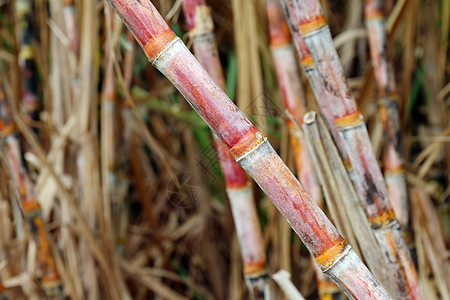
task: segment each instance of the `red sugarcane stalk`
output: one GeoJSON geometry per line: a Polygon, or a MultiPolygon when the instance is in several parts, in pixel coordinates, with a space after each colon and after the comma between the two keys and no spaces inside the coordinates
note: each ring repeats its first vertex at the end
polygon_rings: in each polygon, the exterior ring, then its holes
{"type": "Polygon", "coordinates": [[[384,6],[383,1],[377,0],[367,0],[365,10],[366,24],[368,31],[370,50],[374,72],[378,90],[378,99],[379,111],[383,126],[385,140],[383,146],[383,165],[385,177],[392,205],[399,222],[405,232],[407,239],[409,234],[409,213],[406,180],[403,169],[400,120],[396,88],[395,78],[392,64],[388,56],[388,48],[387,35],[385,26],[386,22],[384,16],[383,10],[384,6]]]}
{"type": "MultiPolygon", "coordinates": [[[[286,110],[298,124],[303,124],[303,115],[306,113],[304,92],[302,87],[300,74],[291,42],[291,37],[288,25],[284,16],[280,2],[277,0],[267,0],[266,5],[272,55],[274,59],[276,71],[280,88],[282,93],[284,105],[286,110]]],[[[320,206],[323,201],[321,191],[314,173],[309,155],[304,139],[296,133],[296,127],[291,118],[287,118],[291,139],[294,146],[294,157],[296,164],[299,179],[316,202],[320,206]]]]}
{"type": "Polygon", "coordinates": [[[6,147],[6,152],[12,175],[26,220],[29,222],[32,235],[36,243],[38,251],[38,260],[41,272],[41,283],[44,291],[49,299],[63,299],[62,285],[59,276],[51,250],[47,233],[45,228],[40,205],[36,198],[33,185],[22,162],[21,151],[15,123],[12,118],[11,110],[2,86],[2,79],[0,75],[0,131],[2,136],[2,140],[6,147]]]}
{"type": "Polygon", "coordinates": [[[330,106],[326,103],[327,95],[325,86],[316,67],[311,54],[300,32],[299,28],[295,25],[300,23],[299,15],[296,11],[296,4],[291,0],[283,0],[282,4],[284,7],[286,19],[290,29],[294,43],[297,49],[298,54],[301,61],[301,64],[307,76],[316,99],[317,99],[320,110],[332,135],[335,142],[338,146],[341,155],[344,159],[345,165],[347,169],[351,170],[351,164],[349,159],[343,138],[340,135],[336,124],[334,121],[334,116],[330,106]]]}
{"type": "Polygon", "coordinates": [[[314,0],[293,0],[293,5],[299,20],[299,29],[310,51],[314,61],[325,85],[327,94],[326,98],[333,112],[334,120],[341,135],[346,144],[347,152],[354,170],[353,180],[359,195],[364,202],[369,219],[386,257],[391,264],[399,292],[402,298],[423,299],[423,293],[419,283],[417,274],[390,202],[385,182],[378,166],[362,116],[348,86],[345,76],[336,51],[333,46],[330,32],[322,13],[320,3],[314,0]]]}
{"type": "MultiPolygon", "coordinates": [[[[287,118],[288,125],[291,139],[294,149],[294,158],[299,180],[304,186],[306,190],[310,194],[312,199],[323,209],[323,202],[322,193],[313,169],[312,161],[303,136],[298,131],[298,124],[303,124],[303,116],[306,112],[305,103],[305,98],[301,82],[300,72],[298,66],[295,56],[295,51],[291,43],[291,36],[289,26],[284,15],[281,4],[278,0],[266,0],[266,6],[271,49],[280,88],[282,93],[284,105],[287,112],[297,123],[296,125],[291,118],[287,118]]],[[[318,285],[319,295],[321,298],[333,297],[333,293],[341,293],[337,287],[330,279],[323,275],[320,269],[314,263],[318,285]]]]}
{"type": "MultiPolygon", "coordinates": [[[[343,160],[344,166],[350,177],[354,176],[352,169],[351,164],[344,141],[340,134],[337,126],[334,120],[334,116],[330,106],[327,100],[327,92],[325,86],[307,46],[302,37],[298,27],[293,24],[299,24],[300,20],[296,11],[296,7],[294,1],[282,1],[285,11],[285,15],[290,28],[292,36],[300,58],[302,66],[307,76],[318,104],[327,126],[337,146],[343,160]]],[[[390,280],[386,276],[385,268],[379,263],[379,259],[383,259],[378,243],[371,245],[375,237],[362,236],[358,235],[358,241],[362,246],[367,245],[371,246],[361,248],[363,254],[370,268],[386,287],[390,284],[390,280]]],[[[354,198],[354,194],[350,192],[350,188],[345,184],[341,187],[348,197],[343,198],[350,206],[355,205],[356,202],[361,200],[354,198]]],[[[359,225],[352,224],[355,233],[363,231],[359,225]]],[[[345,175],[338,175],[337,178],[345,182],[345,175]]],[[[361,218],[359,211],[355,210],[357,221],[361,218]]],[[[391,287],[391,292],[396,292],[391,287]]]]}
{"type": "Polygon", "coordinates": [[[315,258],[324,273],[335,281],[351,299],[392,299],[345,241],[325,215],[306,192],[265,138],[232,102],[201,66],[181,41],[168,26],[149,0],[109,0],[109,2],[132,32],[153,65],[157,68],[168,78],[227,147],[236,160],[253,178],[272,201],[315,258]]]}
{"type": "MultiPolygon", "coordinates": [[[[225,178],[226,188],[239,241],[243,263],[243,271],[252,299],[266,299],[268,276],[266,257],[262,235],[253,198],[253,188],[245,172],[236,162],[230,152],[217,136],[213,135],[221,167],[225,178]]],[[[183,7],[189,29],[189,34],[193,40],[194,54],[200,63],[224,92],[225,90],[225,81],[219,57],[215,39],[213,21],[208,7],[205,1],[197,0],[183,0],[183,7]]]]}

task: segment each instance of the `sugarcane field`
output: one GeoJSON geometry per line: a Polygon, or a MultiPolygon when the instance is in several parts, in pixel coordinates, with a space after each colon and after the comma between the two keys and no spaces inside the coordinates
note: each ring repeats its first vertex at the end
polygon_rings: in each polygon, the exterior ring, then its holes
{"type": "Polygon", "coordinates": [[[0,0],[0,300],[95,300],[183,300],[339,300],[347,299],[450,300],[450,0],[0,0]]]}

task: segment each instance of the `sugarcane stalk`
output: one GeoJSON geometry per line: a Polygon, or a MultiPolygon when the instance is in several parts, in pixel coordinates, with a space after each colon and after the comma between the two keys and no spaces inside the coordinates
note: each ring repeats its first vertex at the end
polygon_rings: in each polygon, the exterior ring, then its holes
{"type": "Polygon", "coordinates": [[[340,135],[336,124],[334,121],[334,116],[330,106],[327,103],[327,93],[321,77],[314,63],[314,61],[308,48],[300,32],[299,28],[295,24],[300,24],[300,19],[296,9],[296,6],[293,0],[283,0],[282,2],[285,12],[285,16],[291,32],[293,40],[303,68],[316,98],[321,112],[332,135],[344,160],[346,168],[349,170],[351,169],[351,164],[347,154],[344,141],[340,135]]]}
{"type": "Polygon", "coordinates": [[[401,133],[397,91],[393,67],[389,55],[386,28],[386,22],[383,11],[384,5],[384,1],[378,0],[366,0],[365,12],[366,26],[368,30],[369,44],[373,67],[378,90],[378,107],[383,127],[384,134],[383,155],[383,163],[384,173],[392,205],[398,220],[405,233],[406,240],[411,240],[409,209],[407,192],[406,179],[403,168],[401,133]]]}
{"type": "Polygon", "coordinates": [[[336,210],[334,213],[331,211],[333,219],[336,219],[335,223],[340,232],[343,232],[354,248],[359,250],[359,248],[352,230],[343,199],[342,198],[338,187],[338,183],[334,175],[334,170],[328,158],[324,145],[322,144],[318,126],[316,122],[317,115],[313,110],[305,115],[303,127],[306,137],[307,144],[311,154],[315,169],[327,200],[327,203],[331,210],[336,210]]]}
{"type": "Polygon", "coordinates": [[[110,0],[108,1],[134,35],[152,64],[168,78],[227,147],[236,160],[254,179],[289,223],[311,253],[325,274],[333,279],[347,295],[350,299],[392,299],[337,231],[336,229],[307,193],[266,139],[226,95],[202,67],[181,41],[168,26],[151,2],[146,0],[110,0]]]}
{"type": "Polygon", "coordinates": [[[327,99],[334,115],[334,119],[340,134],[345,142],[348,156],[354,171],[353,181],[359,195],[364,203],[368,217],[376,236],[391,267],[402,299],[423,299],[423,293],[419,283],[417,274],[404,238],[389,199],[387,188],[373,151],[364,121],[355,100],[352,95],[336,51],[333,46],[330,31],[321,10],[320,2],[312,0],[299,1],[294,0],[294,7],[299,18],[299,30],[310,51],[319,73],[326,87],[327,99]]]}
{"type": "MultiPolygon", "coordinates": [[[[323,208],[323,202],[322,193],[315,174],[309,152],[304,139],[299,131],[298,124],[303,124],[303,116],[306,110],[305,98],[301,82],[300,72],[295,55],[295,50],[291,42],[291,34],[282,9],[281,3],[277,0],[266,0],[266,7],[271,49],[277,75],[279,85],[282,93],[284,106],[288,116],[287,121],[290,134],[290,138],[294,149],[294,160],[296,165],[297,175],[299,180],[304,186],[306,190],[322,210],[323,208]]],[[[319,268],[315,268],[318,283],[319,295],[323,298],[334,296],[328,292],[335,293],[341,293],[337,287],[328,277],[324,276],[319,268]],[[334,285],[334,289],[330,288],[334,285]]]]}
{"type": "MultiPolygon", "coordinates": [[[[252,299],[269,299],[270,295],[267,262],[263,240],[257,212],[255,206],[252,186],[245,172],[236,162],[226,147],[214,133],[213,137],[221,166],[225,179],[227,195],[229,199],[240,247],[243,264],[243,273],[252,299]]],[[[214,34],[214,26],[209,7],[201,0],[183,0],[183,7],[189,29],[189,33],[193,41],[194,54],[200,63],[223,91],[225,91],[225,81],[214,34]]]]}
{"type": "Polygon", "coordinates": [[[50,244],[48,240],[48,235],[45,228],[40,205],[35,196],[34,185],[28,175],[22,161],[21,150],[15,123],[12,118],[11,111],[2,86],[2,79],[0,75],[0,129],[2,141],[5,146],[9,165],[15,187],[19,196],[21,205],[25,218],[30,226],[32,235],[37,247],[38,253],[38,261],[41,273],[40,277],[42,288],[48,299],[64,299],[62,285],[51,250],[50,244]]]}
{"type": "MultiPolygon", "coordinates": [[[[318,178],[322,181],[329,181],[329,183],[323,183],[323,189],[328,198],[334,197],[339,203],[339,197],[351,222],[352,227],[364,258],[371,270],[389,292],[395,297],[397,290],[392,283],[392,277],[388,271],[389,269],[388,265],[385,261],[377,240],[371,227],[361,202],[350,179],[344,164],[334,143],[327,127],[320,116],[313,111],[305,114],[303,127],[307,138],[308,147],[314,148],[310,151],[313,155],[313,159],[319,161],[313,166],[322,168],[324,174],[318,178]]],[[[317,174],[321,175],[323,173],[318,171],[317,174]]]]}
{"type": "MultiPolygon", "coordinates": [[[[348,177],[353,178],[354,174],[344,141],[335,122],[333,113],[327,101],[327,94],[325,86],[307,46],[302,37],[298,27],[293,24],[299,24],[300,20],[293,1],[282,1],[285,11],[285,15],[289,25],[298,54],[301,60],[301,64],[307,76],[318,104],[320,110],[328,129],[332,136],[334,141],[328,140],[327,149],[334,149],[334,143],[338,146],[339,153],[342,159],[345,172],[336,173],[336,179],[339,183],[340,189],[346,204],[350,205],[353,208],[347,212],[353,215],[352,218],[360,224],[352,221],[352,226],[357,234],[358,241],[361,246],[361,250],[367,263],[372,271],[388,290],[392,294],[396,293],[396,289],[390,288],[392,280],[387,275],[380,262],[383,258],[380,247],[372,232],[368,234],[367,230],[362,230],[368,222],[365,211],[361,212],[356,202],[360,203],[359,197],[354,191],[353,186],[348,177]]],[[[337,168],[341,159],[338,154],[328,152],[327,155],[332,164],[334,160],[334,167],[337,168]]]]}
{"type": "Polygon", "coordinates": [[[35,71],[34,52],[32,46],[32,26],[31,21],[32,11],[31,13],[32,4],[32,0],[19,0],[15,2],[15,10],[20,31],[19,33],[20,47],[19,55],[18,59],[22,74],[22,101],[21,105],[25,116],[25,120],[28,125],[39,120],[39,116],[40,102],[37,93],[37,89],[35,75],[35,71]]]}
{"type": "MultiPolygon", "coordinates": [[[[278,0],[266,0],[266,4],[272,55],[273,57],[279,85],[282,93],[284,106],[288,114],[299,124],[303,124],[303,116],[306,111],[305,97],[301,83],[301,78],[295,56],[295,51],[291,43],[291,37],[288,25],[284,17],[282,9],[278,0]]],[[[287,118],[287,121],[290,133],[290,137],[294,146],[294,158],[300,182],[302,182],[312,198],[320,207],[323,201],[321,192],[318,184],[304,139],[296,134],[297,127],[291,118],[287,118]]]]}

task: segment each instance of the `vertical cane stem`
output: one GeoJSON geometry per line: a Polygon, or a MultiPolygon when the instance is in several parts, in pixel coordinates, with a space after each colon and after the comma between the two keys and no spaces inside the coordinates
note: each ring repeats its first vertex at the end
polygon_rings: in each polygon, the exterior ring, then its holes
{"type": "Polygon", "coordinates": [[[407,239],[410,239],[409,222],[409,212],[407,194],[406,179],[403,170],[403,166],[400,122],[396,83],[392,64],[388,56],[388,46],[383,9],[383,1],[377,0],[367,0],[365,11],[366,24],[368,31],[370,50],[375,77],[378,89],[378,106],[384,132],[383,157],[383,165],[385,177],[392,205],[399,222],[405,232],[407,239]]]}
{"type": "MultiPolygon", "coordinates": [[[[268,275],[266,257],[261,230],[253,198],[253,188],[244,171],[236,162],[226,147],[217,136],[213,136],[221,167],[224,174],[226,185],[226,190],[229,200],[239,241],[243,263],[243,271],[249,290],[252,299],[267,299],[268,275]]],[[[209,8],[204,1],[196,0],[183,0],[183,6],[191,37],[193,41],[194,54],[200,63],[223,91],[225,89],[225,81],[215,39],[213,22],[209,8]]]]}
{"type": "Polygon", "coordinates": [[[345,146],[355,174],[352,179],[359,195],[365,205],[369,220],[386,257],[391,264],[397,287],[403,298],[423,299],[423,293],[419,284],[417,273],[413,264],[407,247],[389,199],[387,188],[373,152],[365,124],[347,82],[335,48],[333,46],[330,32],[322,13],[320,3],[314,0],[294,1],[293,7],[299,19],[299,30],[310,51],[319,73],[322,78],[326,88],[326,98],[334,116],[334,120],[341,136],[345,142],[345,146]]]}
{"type": "MultiPolygon", "coordinates": [[[[302,86],[299,68],[295,56],[295,51],[291,41],[291,37],[288,24],[284,16],[281,4],[278,0],[266,0],[266,5],[271,49],[280,88],[282,93],[284,106],[289,117],[287,119],[291,139],[294,150],[294,158],[296,166],[298,179],[303,185],[314,201],[323,209],[323,202],[322,193],[319,186],[313,166],[310,153],[306,145],[305,141],[297,125],[303,123],[303,116],[306,110],[305,105],[305,98],[302,86]]],[[[330,279],[323,275],[319,268],[315,268],[320,298],[333,297],[333,293],[339,293],[339,290],[330,279]]]]}

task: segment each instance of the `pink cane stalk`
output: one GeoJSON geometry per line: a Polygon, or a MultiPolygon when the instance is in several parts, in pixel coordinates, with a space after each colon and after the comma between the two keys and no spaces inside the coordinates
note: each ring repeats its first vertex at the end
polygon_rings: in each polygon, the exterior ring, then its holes
{"type": "Polygon", "coordinates": [[[181,41],[168,26],[149,0],[107,0],[133,33],[149,59],[174,85],[228,148],[237,161],[253,178],[272,201],[315,258],[323,272],[337,283],[351,299],[392,299],[337,231],[330,221],[306,192],[266,139],[233,103],[202,67],[181,41]]]}
{"type": "Polygon", "coordinates": [[[339,132],[346,144],[347,153],[355,173],[352,177],[358,193],[365,205],[368,216],[387,261],[391,262],[392,271],[396,280],[396,284],[402,299],[423,299],[423,295],[415,268],[401,231],[400,227],[390,203],[387,188],[373,152],[365,124],[347,82],[336,51],[333,45],[330,33],[321,9],[320,2],[313,0],[294,0],[292,3],[299,20],[297,25],[311,54],[326,87],[327,97],[339,132]]]}
{"type": "MultiPolygon", "coordinates": [[[[323,208],[323,202],[322,193],[319,185],[312,165],[312,161],[304,139],[299,130],[298,125],[303,124],[303,116],[306,112],[305,103],[305,98],[301,82],[300,72],[295,55],[295,51],[291,42],[291,34],[279,0],[266,0],[266,7],[271,49],[277,75],[279,85],[282,93],[284,105],[287,112],[291,117],[287,119],[291,139],[294,149],[294,158],[299,180],[304,186],[306,190],[322,210],[323,208]]],[[[325,298],[329,296],[333,297],[333,293],[340,293],[339,289],[330,279],[323,275],[320,269],[315,266],[320,298],[325,298]]]]}
{"type": "MultiPolygon", "coordinates": [[[[361,247],[361,250],[367,263],[372,271],[383,284],[386,287],[390,287],[391,280],[388,278],[383,264],[379,263],[380,259],[383,259],[383,255],[373,233],[364,232],[365,226],[361,226],[361,222],[367,220],[365,212],[361,212],[359,207],[355,206],[357,202],[360,202],[359,197],[356,193],[352,193],[353,187],[348,184],[345,177],[352,177],[354,174],[344,141],[335,122],[333,113],[327,101],[327,92],[325,86],[307,46],[302,37],[298,27],[296,27],[292,24],[299,24],[300,20],[296,10],[295,3],[291,0],[281,2],[284,6],[286,18],[290,28],[302,65],[307,76],[319,106],[321,113],[339,151],[343,159],[344,166],[348,173],[341,172],[335,174],[337,180],[341,181],[340,191],[344,196],[347,205],[354,208],[347,211],[348,214],[352,214],[352,218],[354,222],[352,222],[353,231],[360,234],[355,235],[361,247]]],[[[395,289],[391,288],[390,291],[395,293],[395,289]]]]}
{"type": "MultiPolygon", "coordinates": [[[[300,73],[295,56],[295,51],[291,43],[291,37],[288,25],[285,18],[280,4],[278,0],[267,0],[266,5],[270,38],[271,49],[280,88],[282,93],[284,105],[286,110],[300,126],[303,122],[303,115],[306,113],[304,92],[301,83],[300,73]]],[[[296,126],[291,118],[287,118],[291,139],[294,146],[294,157],[299,179],[303,184],[315,202],[321,207],[323,201],[322,194],[313,170],[312,165],[306,145],[303,138],[296,133],[296,126]]]]}
{"type": "Polygon", "coordinates": [[[327,95],[323,81],[318,72],[310,52],[299,30],[298,26],[293,25],[295,24],[299,24],[300,20],[296,10],[295,3],[291,0],[284,0],[282,3],[285,10],[285,15],[290,28],[294,43],[297,49],[298,54],[301,61],[301,64],[307,76],[314,94],[318,102],[319,107],[331,132],[335,141],[344,160],[347,169],[351,169],[351,164],[347,154],[345,144],[334,121],[334,116],[330,106],[326,103],[327,95]]]}
{"type": "Polygon", "coordinates": [[[378,90],[378,104],[384,132],[383,157],[383,165],[385,177],[392,205],[399,222],[407,237],[410,235],[409,229],[409,213],[406,180],[403,170],[403,161],[401,151],[401,135],[400,120],[394,72],[391,62],[388,56],[388,48],[386,28],[386,23],[383,12],[383,0],[366,0],[365,16],[373,67],[378,90]]]}
{"type": "MultiPolygon", "coordinates": [[[[230,152],[214,133],[214,140],[218,154],[220,163],[225,179],[227,192],[239,241],[243,263],[243,271],[252,299],[267,299],[268,273],[265,250],[253,196],[253,188],[245,172],[236,162],[230,152]]],[[[216,44],[213,23],[209,8],[204,1],[196,0],[183,0],[183,7],[189,29],[190,36],[193,40],[194,54],[200,63],[224,92],[225,90],[225,82],[216,44]]]]}
{"type": "Polygon", "coordinates": [[[50,244],[48,240],[48,236],[45,228],[40,205],[36,198],[34,190],[34,185],[28,175],[22,160],[21,147],[19,141],[15,123],[12,118],[11,110],[2,86],[2,79],[0,75],[0,129],[1,137],[6,149],[7,158],[12,175],[12,177],[26,219],[30,225],[32,235],[37,246],[38,252],[38,261],[41,273],[41,284],[46,296],[50,299],[63,299],[62,286],[51,250],[50,244]]]}

